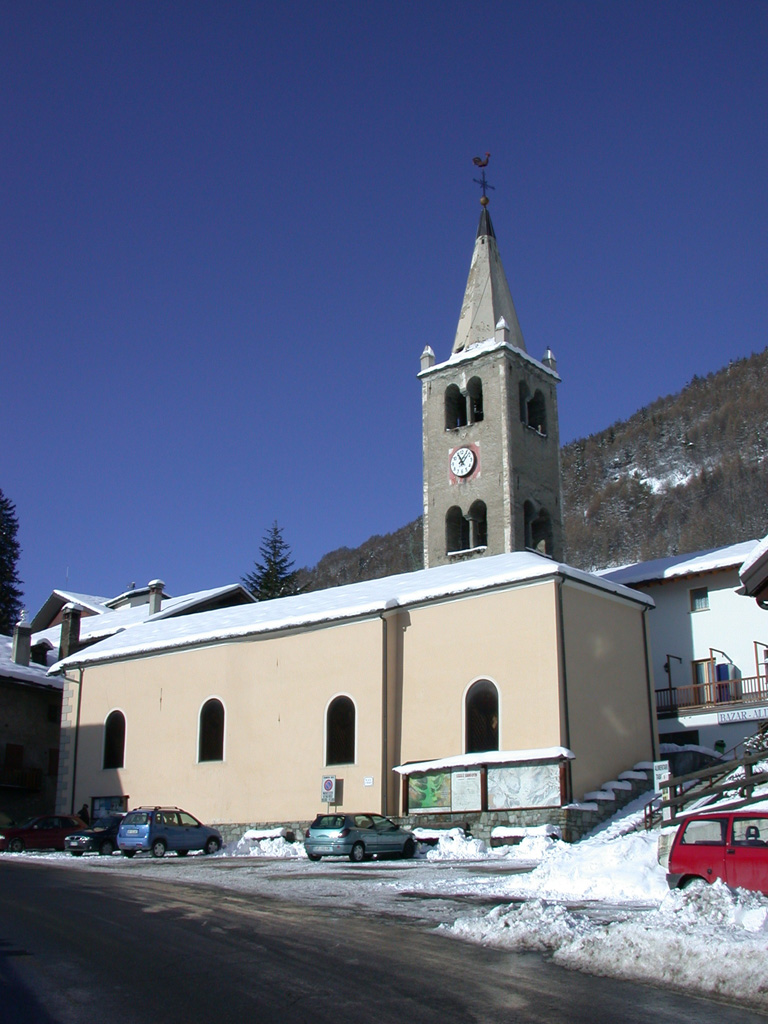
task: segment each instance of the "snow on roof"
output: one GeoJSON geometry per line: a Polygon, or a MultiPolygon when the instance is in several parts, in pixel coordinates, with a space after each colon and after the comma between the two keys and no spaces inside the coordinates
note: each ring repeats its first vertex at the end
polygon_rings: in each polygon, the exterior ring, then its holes
{"type": "Polygon", "coordinates": [[[737,567],[743,563],[744,559],[752,550],[756,542],[752,540],[720,548],[678,555],[626,565],[621,567],[599,570],[596,574],[603,579],[629,586],[637,583],[666,580],[737,567]]]}
{"type": "Polygon", "coordinates": [[[740,572],[745,572],[753,568],[762,557],[768,553],[768,535],[759,542],[753,542],[754,545],[748,557],[744,561],[740,572]]]}
{"type": "Polygon", "coordinates": [[[768,576],[768,535],[761,541],[756,543],[742,564],[739,575],[742,582],[751,596],[763,587],[768,576]]]}
{"type": "Polygon", "coordinates": [[[0,636],[0,677],[13,679],[18,682],[61,689],[64,680],[47,677],[47,666],[32,664],[26,666],[15,663],[12,656],[13,646],[12,638],[5,636],[0,636]]]}
{"type": "Polygon", "coordinates": [[[431,374],[441,369],[474,359],[478,355],[483,354],[497,350],[506,349],[513,352],[532,364],[560,383],[561,379],[558,373],[522,349],[507,342],[497,341],[493,336],[484,341],[473,344],[464,349],[451,355],[448,360],[430,367],[416,375],[420,377],[431,374]]]}
{"type": "MultiPolygon", "coordinates": [[[[150,607],[149,603],[106,610],[100,615],[83,617],[80,624],[80,640],[90,642],[108,637],[118,632],[137,626],[146,621],[155,621],[184,614],[194,607],[239,591],[247,593],[240,583],[223,586],[164,600],[161,609],[153,615],[149,615],[150,607]]],[[[57,625],[33,634],[33,643],[38,643],[42,640],[48,640],[55,648],[59,645],[61,626],[57,625]]]]}
{"type": "Polygon", "coordinates": [[[569,749],[559,746],[544,748],[536,748],[524,750],[496,751],[486,751],[476,755],[468,754],[451,756],[440,759],[406,764],[394,767],[393,771],[402,775],[451,768],[458,768],[482,765],[517,763],[533,761],[549,761],[561,758],[572,759],[576,756],[569,749]]]}
{"type": "Polygon", "coordinates": [[[652,606],[652,600],[646,596],[533,552],[526,551],[486,557],[274,600],[216,610],[160,621],[158,616],[71,656],[53,667],[52,671],[61,671],[67,668],[197,644],[218,642],[287,629],[307,627],[325,622],[375,615],[432,600],[448,598],[494,588],[539,581],[558,576],[590,585],[633,601],[652,606]]]}
{"type": "Polygon", "coordinates": [[[49,622],[56,616],[63,606],[70,603],[78,605],[97,615],[108,610],[107,603],[109,598],[81,594],[59,589],[55,589],[32,619],[30,624],[34,630],[40,622],[49,622]]]}

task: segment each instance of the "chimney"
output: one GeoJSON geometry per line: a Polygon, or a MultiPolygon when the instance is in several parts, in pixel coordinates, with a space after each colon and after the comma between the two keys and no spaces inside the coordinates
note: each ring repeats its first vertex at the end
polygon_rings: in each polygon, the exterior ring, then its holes
{"type": "Polygon", "coordinates": [[[423,371],[432,367],[435,363],[435,354],[432,348],[428,344],[424,349],[421,356],[421,370],[423,371]]]}
{"type": "Polygon", "coordinates": [[[59,651],[59,661],[77,652],[80,648],[80,622],[82,609],[77,605],[69,603],[62,610],[63,617],[61,627],[59,651]]]}
{"type": "Polygon", "coordinates": [[[149,614],[153,615],[161,610],[163,592],[165,584],[162,580],[156,579],[148,583],[149,591],[149,614]]]}
{"type": "Polygon", "coordinates": [[[31,625],[25,621],[25,614],[23,611],[21,619],[15,626],[13,635],[12,658],[13,662],[19,665],[25,666],[29,666],[30,662],[31,640],[31,625]]]}

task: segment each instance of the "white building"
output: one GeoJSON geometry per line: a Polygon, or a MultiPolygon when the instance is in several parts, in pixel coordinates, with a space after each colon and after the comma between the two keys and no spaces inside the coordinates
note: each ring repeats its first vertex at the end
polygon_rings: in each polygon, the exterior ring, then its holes
{"type": "Polygon", "coordinates": [[[643,562],[602,572],[603,577],[641,591],[653,598],[656,608],[648,617],[660,742],[695,743],[715,749],[730,751],[755,732],[760,722],[768,718],[768,683],[765,676],[768,659],[768,619],[756,602],[744,599],[738,571],[755,549],[757,541],[749,541],[723,548],[643,562]]]}

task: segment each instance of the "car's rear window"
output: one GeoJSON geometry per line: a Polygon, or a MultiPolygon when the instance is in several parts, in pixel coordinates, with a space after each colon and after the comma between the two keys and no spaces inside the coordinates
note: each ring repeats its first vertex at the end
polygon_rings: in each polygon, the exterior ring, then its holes
{"type": "Polygon", "coordinates": [[[725,840],[725,827],[728,819],[722,818],[691,820],[687,825],[681,839],[681,844],[690,845],[723,845],[725,840]]]}
{"type": "Polygon", "coordinates": [[[768,846],[768,818],[758,816],[738,817],[733,818],[733,842],[737,844],[744,844],[752,846],[768,846]]]}
{"type": "Polygon", "coordinates": [[[136,811],[134,812],[129,812],[123,819],[123,824],[132,825],[145,825],[149,823],[149,813],[136,811]]]}
{"type": "Polygon", "coordinates": [[[344,823],[344,816],[340,815],[321,815],[316,818],[311,827],[319,829],[338,829],[343,827],[344,823]]]}

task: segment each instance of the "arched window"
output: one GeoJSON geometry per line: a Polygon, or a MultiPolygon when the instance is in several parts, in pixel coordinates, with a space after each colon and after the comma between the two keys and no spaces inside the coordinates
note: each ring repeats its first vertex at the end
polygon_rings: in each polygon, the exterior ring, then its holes
{"type": "Polygon", "coordinates": [[[466,399],[456,384],[452,384],[447,387],[445,394],[445,427],[447,430],[467,425],[467,404],[466,399]]]}
{"type": "Polygon", "coordinates": [[[535,393],[528,403],[527,410],[527,424],[541,434],[546,436],[547,430],[547,425],[546,404],[544,396],[541,390],[537,389],[535,393]]]}
{"type": "Polygon", "coordinates": [[[198,758],[199,762],[218,761],[223,761],[224,735],[224,728],[225,716],[222,702],[216,698],[211,698],[205,702],[200,712],[199,731],[199,749],[198,758]]]}
{"type": "Polygon", "coordinates": [[[551,555],[553,550],[552,525],[548,512],[544,509],[537,509],[532,502],[527,501],[524,506],[524,512],[525,544],[527,548],[536,550],[543,554],[551,555]]]}
{"type": "Polygon", "coordinates": [[[446,514],[446,553],[467,550],[470,546],[470,525],[468,520],[464,517],[461,509],[457,506],[452,506],[446,514]]]}
{"type": "Polygon", "coordinates": [[[104,728],[103,769],[109,769],[124,768],[125,732],[125,718],[122,712],[116,710],[111,712],[107,717],[104,728]]]}
{"type": "Polygon", "coordinates": [[[467,517],[470,525],[470,544],[472,548],[487,546],[487,512],[485,503],[477,499],[470,507],[469,512],[467,517]]]}
{"type": "Polygon", "coordinates": [[[482,421],[484,417],[483,406],[483,397],[482,382],[479,377],[472,377],[467,385],[467,393],[469,408],[469,419],[470,423],[477,423],[482,421]]]}
{"type": "Polygon", "coordinates": [[[487,680],[480,680],[471,686],[466,696],[465,711],[466,739],[466,753],[475,753],[489,751],[497,751],[499,747],[499,711],[498,692],[494,684],[487,680]]]}
{"type": "Polygon", "coordinates": [[[353,764],[355,760],[355,737],[356,715],[354,703],[349,697],[339,696],[334,699],[328,707],[326,719],[326,765],[347,764],[353,764]]]}

